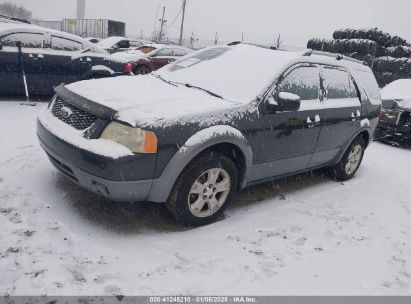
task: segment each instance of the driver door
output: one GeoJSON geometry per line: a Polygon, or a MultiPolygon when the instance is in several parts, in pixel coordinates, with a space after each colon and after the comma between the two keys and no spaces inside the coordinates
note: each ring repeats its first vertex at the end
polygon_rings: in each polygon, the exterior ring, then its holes
{"type": "Polygon", "coordinates": [[[256,168],[253,180],[259,180],[300,171],[306,169],[315,150],[321,127],[321,121],[323,117],[323,107],[321,102],[320,77],[320,70],[317,65],[305,64],[292,67],[286,71],[279,80],[274,90],[268,98],[273,98],[279,105],[279,93],[291,93],[299,96],[301,100],[299,111],[285,111],[278,107],[274,109],[266,102],[262,104],[261,127],[254,134],[251,139],[255,156],[256,168]]]}

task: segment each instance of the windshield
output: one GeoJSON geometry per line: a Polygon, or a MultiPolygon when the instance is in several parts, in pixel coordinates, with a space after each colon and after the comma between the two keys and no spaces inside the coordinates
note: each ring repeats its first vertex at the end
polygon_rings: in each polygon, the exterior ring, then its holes
{"type": "Polygon", "coordinates": [[[207,48],[193,53],[155,72],[161,76],[166,80],[199,88],[207,90],[228,100],[240,102],[244,103],[248,103],[256,99],[272,82],[285,65],[300,55],[296,53],[270,50],[254,46],[241,44],[236,46],[222,46],[207,48]]]}

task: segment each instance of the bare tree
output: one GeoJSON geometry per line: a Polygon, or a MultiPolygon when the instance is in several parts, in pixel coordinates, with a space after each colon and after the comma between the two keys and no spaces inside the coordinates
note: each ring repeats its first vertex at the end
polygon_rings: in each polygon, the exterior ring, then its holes
{"type": "Polygon", "coordinates": [[[24,19],[29,19],[33,16],[32,15],[31,11],[28,10],[22,6],[18,6],[9,2],[4,3],[0,4],[0,14],[6,15],[12,17],[24,19]]]}

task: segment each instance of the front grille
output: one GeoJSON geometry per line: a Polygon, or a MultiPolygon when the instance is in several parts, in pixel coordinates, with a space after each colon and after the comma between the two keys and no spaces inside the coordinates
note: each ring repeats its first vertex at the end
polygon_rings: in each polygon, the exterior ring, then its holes
{"type": "Polygon", "coordinates": [[[55,117],[64,122],[68,124],[78,130],[84,130],[88,128],[97,120],[96,116],[74,106],[65,101],[61,97],[57,97],[52,108],[52,113],[55,117]]]}

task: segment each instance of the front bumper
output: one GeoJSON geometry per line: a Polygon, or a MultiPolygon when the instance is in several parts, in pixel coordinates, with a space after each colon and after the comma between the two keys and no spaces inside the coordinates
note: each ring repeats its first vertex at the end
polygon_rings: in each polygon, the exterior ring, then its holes
{"type": "Polygon", "coordinates": [[[153,183],[152,178],[154,174],[156,160],[155,155],[131,156],[115,159],[108,157],[101,156],[79,148],[66,142],[53,134],[38,120],[37,127],[37,134],[41,145],[47,154],[53,165],[68,178],[87,190],[115,201],[124,202],[133,202],[144,201],[148,199],[153,183]]]}

